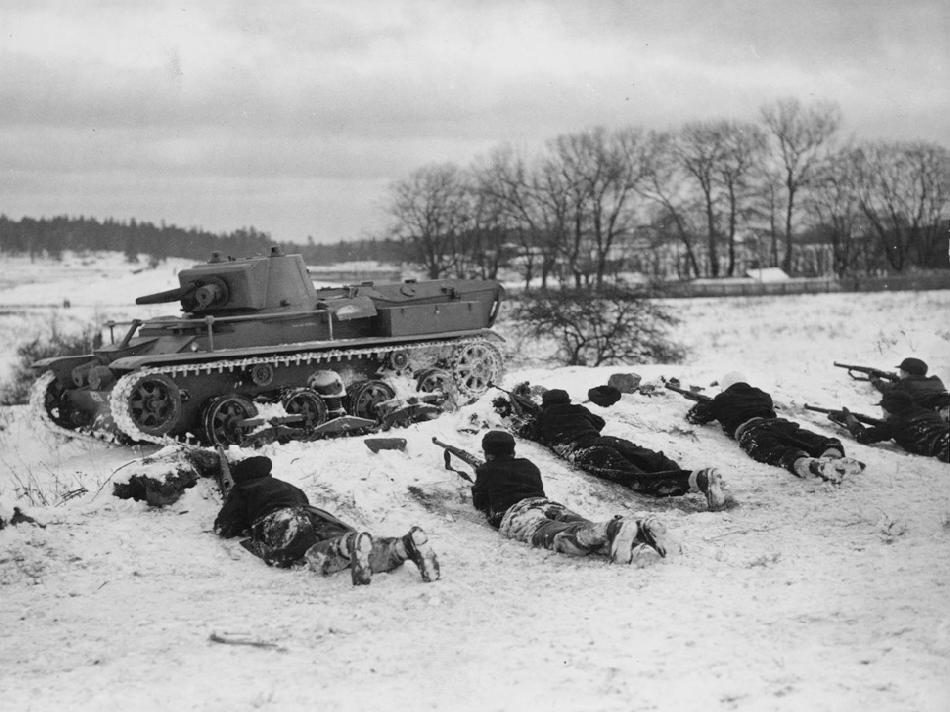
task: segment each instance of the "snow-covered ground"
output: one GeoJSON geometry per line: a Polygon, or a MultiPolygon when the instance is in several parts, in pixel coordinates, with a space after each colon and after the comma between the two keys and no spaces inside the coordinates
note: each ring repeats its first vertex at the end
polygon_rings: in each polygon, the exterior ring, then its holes
{"type": "MultiPolygon", "coordinates": [[[[503,540],[476,515],[465,482],[444,469],[432,435],[476,451],[480,429],[496,423],[488,398],[439,419],[400,431],[408,450],[371,453],[358,438],[266,447],[278,475],[304,488],[314,502],[373,532],[397,535],[417,523],[429,532],[441,559],[443,580],[425,585],[411,567],[376,576],[369,587],[352,587],[346,573],[322,580],[305,570],[271,570],[232,541],[221,541],[209,531],[221,499],[211,481],[201,481],[172,506],[160,510],[112,497],[110,478],[124,463],[154,450],[68,440],[36,428],[23,406],[0,410],[0,517],[18,505],[47,527],[12,526],[0,531],[0,705],[6,710],[479,710],[947,710],[950,701],[950,466],[888,447],[849,445],[849,453],[868,463],[866,472],[839,487],[803,480],[746,458],[715,426],[695,427],[682,420],[689,403],[663,390],[654,396],[628,395],[610,409],[593,408],[609,420],[608,431],[665,451],[687,467],[713,464],[721,468],[738,504],[724,512],[708,513],[699,495],[653,501],[574,471],[536,444],[521,443],[518,450],[541,466],[549,495],[594,518],[651,511],[664,519],[682,543],[682,554],[644,570],[609,565],[601,558],[574,559],[503,540]],[[212,641],[214,635],[261,644],[233,645],[212,641]]],[[[524,356],[533,352],[507,329],[512,367],[505,379],[565,387],[578,399],[615,372],[636,371],[649,383],[674,374],[688,384],[705,385],[737,368],[773,394],[784,415],[830,434],[832,426],[802,404],[845,405],[876,415],[872,391],[831,366],[833,359],[890,368],[906,355],[918,354],[945,380],[950,376],[949,291],[670,302],[683,319],[676,333],[692,350],[687,364],[546,369],[524,356]]],[[[127,276],[120,262],[106,279],[63,273],[61,282],[6,287],[0,293],[0,305],[58,303],[68,294],[73,307],[59,312],[65,323],[121,307],[114,319],[140,313],[127,307],[135,296],[176,286],[171,265],[127,276]]],[[[28,314],[4,315],[6,349],[29,334],[28,314]]]]}

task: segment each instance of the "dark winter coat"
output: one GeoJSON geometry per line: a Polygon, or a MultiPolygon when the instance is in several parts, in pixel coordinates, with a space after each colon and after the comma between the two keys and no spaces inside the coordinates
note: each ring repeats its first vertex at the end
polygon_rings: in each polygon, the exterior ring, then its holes
{"type": "Polygon", "coordinates": [[[880,425],[865,427],[858,422],[850,428],[858,443],[867,444],[892,440],[908,452],[947,460],[948,443],[950,443],[950,425],[933,411],[918,406],[906,413],[892,414],[880,425]]]}
{"type": "Polygon", "coordinates": [[[599,416],[590,412],[587,408],[580,404],[562,403],[555,403],[543,407],[538,419],[537,430],[543,442],[550,446],[578,443],[598,437],[600,432],[605,427],[605,421],[599,416]]]}
{"type": "Polygon", "coordinates": [[[229,492],[214,523],[214,531],[224,537],[235,536],[248,529],[255,522],[266,515],[283,508],[305,506],[309,504],[308,498],[303,491],[287,482],[271,477],[264,477],[235,484],[229,492]]]}
{"type": "Polygon", "coordinates": [[[502,458],[489,461],[476,468],[476,482],[472,489],[473,503],[476,508],[485,513],[493,526],[498,527],[506,510],[514,504],[526,498],[545,497],[540,471],[530,460],[523,458],[502,458]]]}
{"type": "Polygon", "coordinates": [[[927,409],[936,410],[950,405],[950,396],[940,378],[934,375],[928,376],[910,375],[893,383],[882,379],[872,379],[872,383],[881,393],[894,392],[903,392],[910,396],[915,403],[927,409]]]}
{"type": "Polygon", "coordinates": [[[696,424],[704,424],[718,420],[724,432],[730,437],[735,437],[735,432],[738,426],[754,417],[775,418],[776,414],[769,394],[746,383],[740,382],[732,385],[709,401],[700,401],[691,408],[686,417],[689,422],[696,424]]]}

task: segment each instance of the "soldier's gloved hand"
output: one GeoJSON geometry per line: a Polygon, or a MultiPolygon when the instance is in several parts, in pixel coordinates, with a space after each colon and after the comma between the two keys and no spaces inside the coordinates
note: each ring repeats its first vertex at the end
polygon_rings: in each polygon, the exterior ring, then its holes
{"type": "Polygon", "coordinates": [[[844,426],[846,425],[846,413],[839,411],[835,411],[827,414],[827,418],[833,422],[839,425],[844,426]]]}

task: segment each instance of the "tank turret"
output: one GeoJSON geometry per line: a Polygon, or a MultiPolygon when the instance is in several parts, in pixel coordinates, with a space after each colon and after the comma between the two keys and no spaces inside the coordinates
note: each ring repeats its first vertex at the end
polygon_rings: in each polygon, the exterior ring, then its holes
{"type": "Polygon", "coordinates": [[[136,304],[150,304],[179,301],[185,313],[221,313],[275,309],[290,309],[313,308],[316,302],[316,293],[302,257],[298,255],[284,255],[275,247],[269,257],[224,261],[216,255],[206,264],[183,270],[178,274],[180,288],[136,298],[136,304]]]}

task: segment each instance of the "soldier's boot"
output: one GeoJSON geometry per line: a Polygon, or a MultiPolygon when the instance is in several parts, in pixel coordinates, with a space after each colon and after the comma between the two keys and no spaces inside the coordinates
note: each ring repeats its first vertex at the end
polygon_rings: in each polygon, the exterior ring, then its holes
{"type": "Polygon", "coordinates": [[[347,552],[349,557],[351,577],[353,585],[366,585],[370,583],[372,578],[372,572],[369,559],[373,546],[372,536],[366,532],[353,532],[347,538],[346,542],[347,552]]]}
{"type": "Polygon", "coordinates": [[[607,530],[608,556],[611,563],[620,564],[630,564],[633,558],[633,550],[639,530],[638,524],[636,520],[624,518],[618,515],[608,523],[607,530]]]}
{"type": "Polygon", "coordinates": [[[673,537],[669,533],[665,525],[653,516],[648,516],[639,522],[639,530],[637,538],[639,542],[643,542],[655,549],[660,557],[665,557],[669,554],[674,553],[679,549],[673,537]]]}
{"type": "Polygon", "coordinates": [[[833,484],[840,484],[846,476],[858,474],[865,468],[865,464],[853,458],[841,457],[839,458],[802,458],[795,462],[795,473],[806,479],[816,477],[833,484]]]}
{"type": "Polygon", "coordinates": [[[694,471],[690,475],[690,488],[704,493],[707,500],[707,506],[710,511],[716,511],[721,509],[725,506],[726,500],[725,483],[719,471],[714,467],[709,467],[694,471]]]}
{"type": "Polygon", "coordinates": [[[659,562],[662,558],[657,550],[648,544],[644,543],[638,543],[633,546],[631,558],[631,564],[637,568],[645,568],[659,562]]]}
{"type": "Polygon", "coordinates": [[[413,526],[407,534],[402,537],[402,541],[408,559],[412,561],[418,569],[424,582],[432,582],[440,579],[440,568],[437,556],[429,543],[427,534],[419,526],[413,526]]]}

